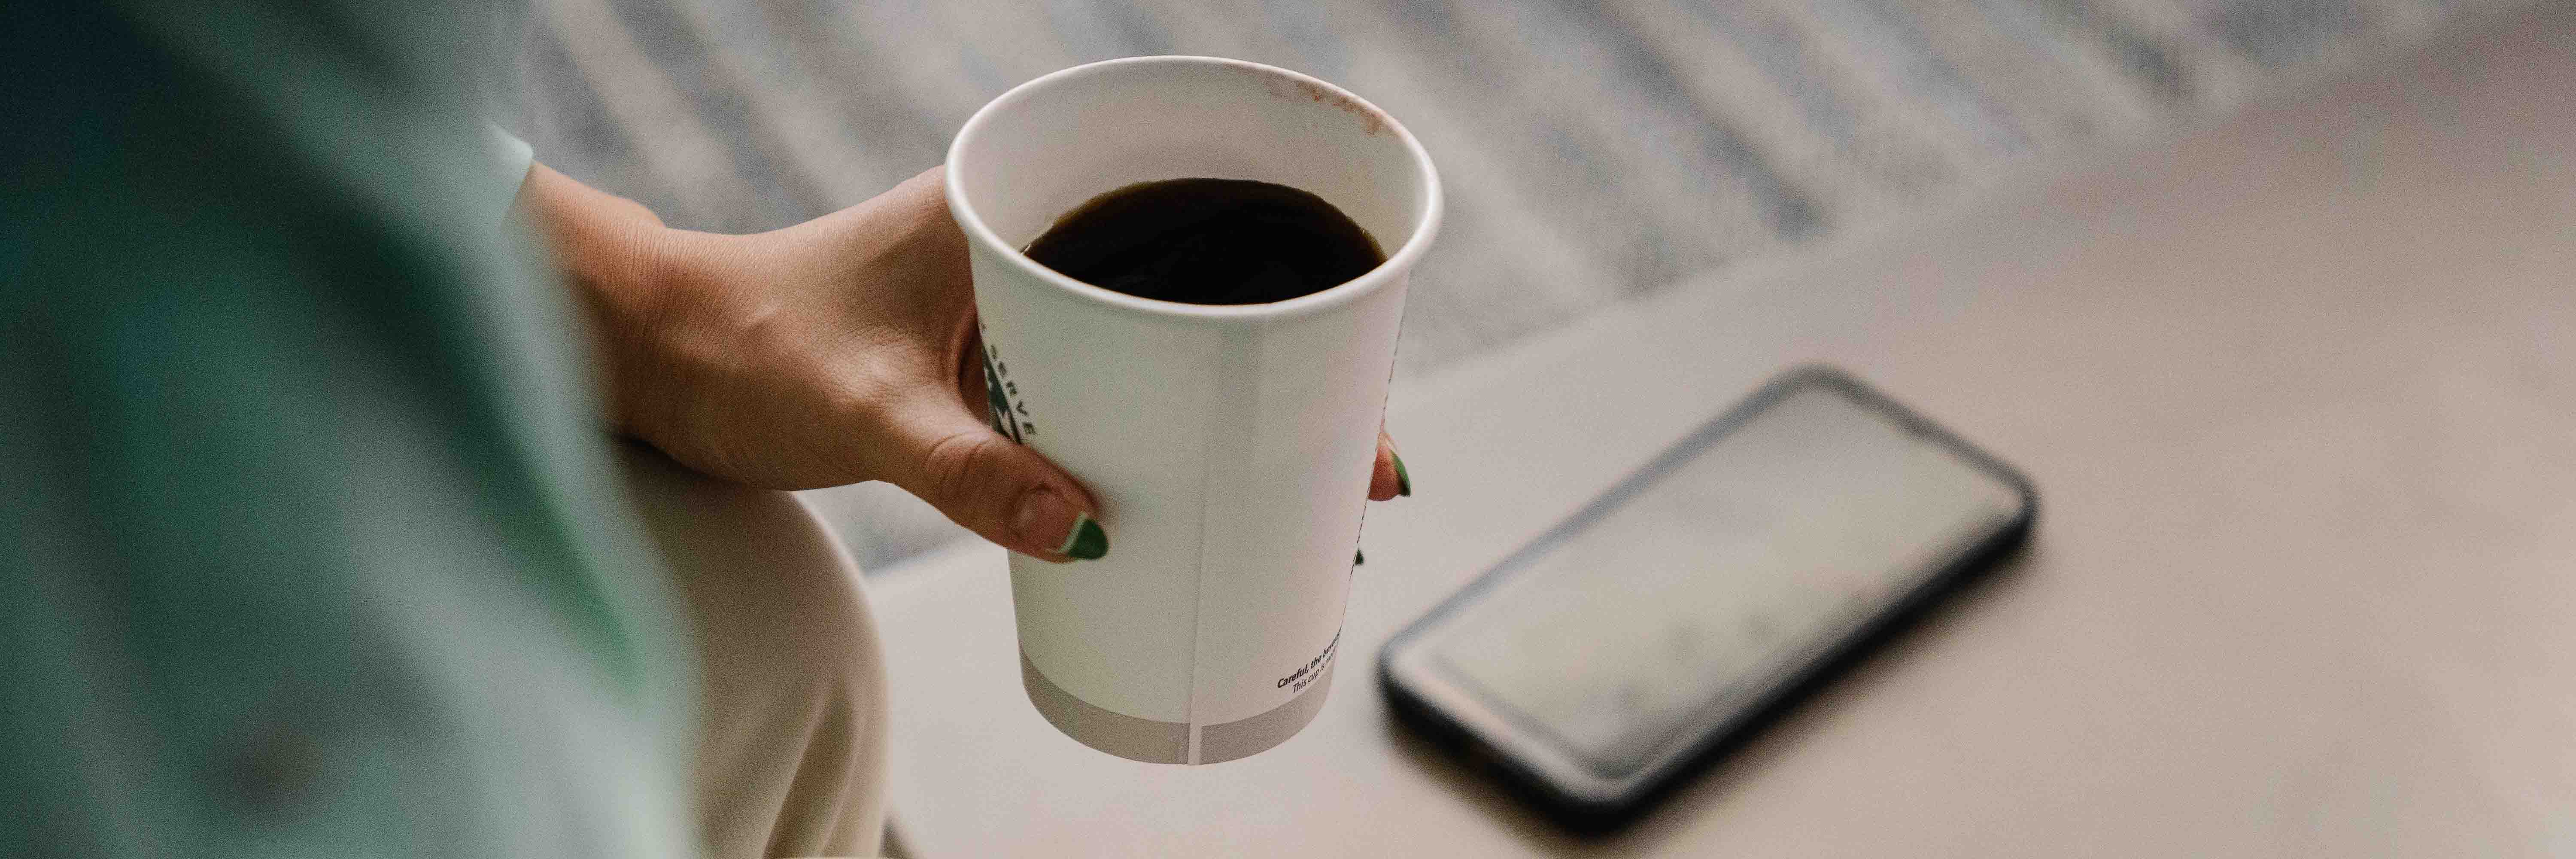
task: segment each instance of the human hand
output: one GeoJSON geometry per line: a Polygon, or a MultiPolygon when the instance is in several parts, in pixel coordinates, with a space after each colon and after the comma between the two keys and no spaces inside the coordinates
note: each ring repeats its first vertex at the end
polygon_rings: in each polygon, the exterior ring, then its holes
{"type": "MultiPolygon", "coordinates": [[[[933,168],[866,202],[790,228],[746,236],[668,230],[641,207],[594,190],[541,166],[532,172],[522,204],[537,213],[598,324],[615,426],[701,472],[758,486],[799,489],[884,479],[922,498],[962,526],[1011,549],[1052,561],[1099,557],[1108,548],[1088,492],[1044,458],[990,428],[965,240],[945,209],[941,170],[933,168]]],[[[1374,501],[1410,494],[1409,478],[1383,432],[1369,494],[1374,501]]]]}

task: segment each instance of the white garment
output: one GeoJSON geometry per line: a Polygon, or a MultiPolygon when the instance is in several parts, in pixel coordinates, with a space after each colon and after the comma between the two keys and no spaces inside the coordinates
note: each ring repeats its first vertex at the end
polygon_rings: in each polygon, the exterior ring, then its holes
{"type": "Polygon", "coordinates": [[[858,569],[838,540],[792,494],[740,486],[693,473],[642,445],[627,444],[621,454],[636,512],[663,554],[695,628],[703,697],[693,778],[701,828],[709,859],[820,855],[873,856],[882,848],[886,757],[885,673],[876,630],[863,598],[858,569]]]}
{"type": "Polygon", "coordinates": [[[492,166],[493,175],[501,179],[486,186],[497,190],[506,189],[507,193],[495,199],[477,201],[480,211],[488,212],[496,224],[505,217],[515,201],[517,192],[523,184],[534,163],[532,147],[524,140],[508,133],[498,126],[487,123],[484,130],[488,159],[492,166]]]}

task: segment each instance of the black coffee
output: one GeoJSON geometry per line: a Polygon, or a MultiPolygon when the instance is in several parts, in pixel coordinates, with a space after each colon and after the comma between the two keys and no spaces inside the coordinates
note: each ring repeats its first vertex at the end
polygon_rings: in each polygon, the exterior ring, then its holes
{"type": "Polygon", "coordinates": [[[1101,195],[1066,214],[1024,250],[1032,259],[1067,276],[1104,288],[1146,298],[1195,304],[1234,305],[1282,301],[1340,285],[1380,265],[1386,257],[1370,236],[1343,213],[1316,195],[1283,185],[1247,180],[1188,178],[1133,184],[1101,195]]]}

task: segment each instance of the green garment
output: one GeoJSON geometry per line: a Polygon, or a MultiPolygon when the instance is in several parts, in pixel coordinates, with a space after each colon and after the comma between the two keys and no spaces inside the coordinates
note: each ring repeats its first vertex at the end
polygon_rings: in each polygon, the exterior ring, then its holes
{"type": "Polygon", "coordinates": [[[0,857],[650,857],[695,855],[685,771],[694,716],[690,650],[665,577],[621,501],[570,303],[499,216],[518,183],[470,109],[471,66],[491,64],[489,9],[427,2],[38,2],[0,5],[0,379],[0,857]]]}

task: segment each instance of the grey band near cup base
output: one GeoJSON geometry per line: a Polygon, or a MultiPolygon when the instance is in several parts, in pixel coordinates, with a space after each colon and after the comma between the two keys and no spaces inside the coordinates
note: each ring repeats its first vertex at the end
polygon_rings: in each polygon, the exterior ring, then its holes
{"type": "MultiPolygon", "coordinates": [[[[1022,651],[1024,690],[1039,713],[1062,733],[1092,748],[1130,760],[1157,763],[1188,764],[1189,760],[1189,726],[1184,723],[1152,720],[1116,713],[1084,701],[1044,676],[1022,651]]],[[[1200,729],[1200,764],[1215,763],[1243,758],[1275,746],[1294,736],[1319,713],[1330,684],[1333,666],[1329,663],[1319,677],[1292,700],[1261,714],[1200,729]]]]}
{"type": "Polygon", "coordinates": [[[1043,675],[1022,650],[1021,661],[1025,691],[1040,714],[1064,734],[1095,749],[1127,759],[1158,763],[1187,763],[1188,725],[1117,714],[1078,698],[1043,675]]]}
{"type": "Polygon", "coordinates": [[[1240,720],[1203,727],[1200,731],[1198,764],[1210,764],[1243,758],[1279,745],[1294,736],[1318,714],[1325,701],[1333,675],[1333,663],[1328,663],[1307,687],[1288,702],[1265,712],[1240,720]]]}

